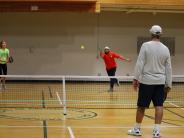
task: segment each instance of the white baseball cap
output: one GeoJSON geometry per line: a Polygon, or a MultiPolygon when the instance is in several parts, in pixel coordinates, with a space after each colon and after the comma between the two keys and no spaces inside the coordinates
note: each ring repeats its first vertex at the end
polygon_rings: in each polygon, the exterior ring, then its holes
{"type": "Polygon", "coordinates": [[[150,33],[154,35],[158,35],[162,34],[162,28],[158,25],[153,25],[150,30],[150,33]]]}
{"type": "Polygon", "coordinates": [[[106,50],[106,49],[109,50],[111,49],[107,46],[103,49],[106,50]]]}

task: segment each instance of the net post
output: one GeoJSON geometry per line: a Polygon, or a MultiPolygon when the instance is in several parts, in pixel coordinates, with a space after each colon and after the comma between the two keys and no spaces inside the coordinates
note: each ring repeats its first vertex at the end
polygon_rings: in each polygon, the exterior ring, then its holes
{"type": "Polygon", "coordinates": [[[63,110],[64,110],[63,114],[66,115],[67,115],[67,111],[66,98],[66,92],[65,81],[65,77],[64,75],[62,79],[63,87],[63,110]]]}

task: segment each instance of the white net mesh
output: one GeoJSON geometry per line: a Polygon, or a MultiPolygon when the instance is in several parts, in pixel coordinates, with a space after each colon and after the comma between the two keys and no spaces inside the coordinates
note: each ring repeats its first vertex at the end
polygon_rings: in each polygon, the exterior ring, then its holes
{"type": "MultiPolygon", "coordinates": [[[[133,90],[132,84],[133,76],[119,76],[117,77],[120,83],[119,87],[115,82],[113,92],[108,92],[110,86],[109,82],[110,78],[106,76],[31,76],[7,75],[6,77],[7,81],[5,90],[1,89],[0,94],[0,107],[3,108],[9,107],[24,108],[61,108],[65,107],[65,109],[70,108],[84,109],[89,108],[103,109],[104,108],[136,108],[137,95],[138,93],[133,90]]],[[[183,86],[184,82],[184,76],[173,76],[173,87],[164,105],[168,107],[173,107],[173,104],[177,106],[184,106],[184,90],[183,86]]]]}

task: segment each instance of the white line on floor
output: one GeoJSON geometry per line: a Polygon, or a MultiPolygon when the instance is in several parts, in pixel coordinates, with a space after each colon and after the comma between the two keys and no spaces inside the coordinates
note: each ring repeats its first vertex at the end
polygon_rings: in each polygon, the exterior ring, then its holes
{"type": "Polygon", "coordinates": [[[59,95],[57,91],[56,93],[57,97],[60,104],[63,105],[63,104],[59,95]]]}
{"type": "Polygon", "coordinates": [[[169,102],[169,104],[179,108],[179,109],[184,110],[184,108],[181,107],[173,103],[169,102]]]}
{"type": "Polygon", "coordinates": [[[75,138],[74,134],[71,127],[69,127],[71,126],[67,127],[69,131],[70,135],[70,138],[75,138]]]}

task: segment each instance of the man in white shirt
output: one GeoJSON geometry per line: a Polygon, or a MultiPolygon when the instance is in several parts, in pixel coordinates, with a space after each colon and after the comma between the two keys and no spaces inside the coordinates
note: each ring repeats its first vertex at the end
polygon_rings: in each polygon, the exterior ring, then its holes
{"type": "Polygon", "coordinates": [[[150,31],[152,38],[152,40],[144,43],[143,44],[140,51],[135,68],[135,78],[133,81],[133,86],[136,91],[139,87],[139,91],[137,104],[136,123],[134,127],[128,131],[128,134],[131,135],[137,136],[141,136],[141,130],[140,132],[141,125],[144,115],[145,109],[150,107],[149,106],[151,101],[152,101],[155,108],[155,124],[153,130],[153,138],[160,138],[160,125],[162,121],[163,113],[163,109],[164,95],[171,89],[172,85],[172,71],[170,54],[169,50],[165,45],[160,42],[160,37],[162,33],[162,29],[159,25],[155,25],[151,27],[150,31]]]}

